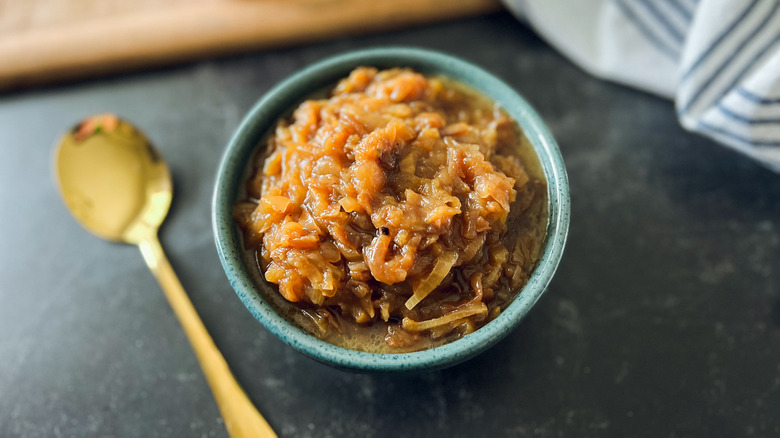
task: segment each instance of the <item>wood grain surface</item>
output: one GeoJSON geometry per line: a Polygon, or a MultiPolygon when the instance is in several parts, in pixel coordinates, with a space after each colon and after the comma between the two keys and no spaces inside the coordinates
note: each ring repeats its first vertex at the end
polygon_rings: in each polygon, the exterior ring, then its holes
{"type": "Polygon", "coordinates": [[[500,8],[496,0],[134,0],[0,0],[0,91],[131,70],[267,47],[287,45],[338,36],[362,34],[490,12],[500,8]]]}

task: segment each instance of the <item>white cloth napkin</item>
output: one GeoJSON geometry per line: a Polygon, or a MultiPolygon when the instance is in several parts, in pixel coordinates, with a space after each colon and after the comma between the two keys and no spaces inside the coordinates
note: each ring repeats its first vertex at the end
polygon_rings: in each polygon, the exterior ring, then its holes
{"type": "Polygon", "coordinates": [[[587,71],[596,76],[633,86],[675,100],[679,120],[686,129],[706,135],[759,161],[780,173],[780,0],[504,0],[507,6],[522,19],[528,22],[550,43],[587,71]]]}

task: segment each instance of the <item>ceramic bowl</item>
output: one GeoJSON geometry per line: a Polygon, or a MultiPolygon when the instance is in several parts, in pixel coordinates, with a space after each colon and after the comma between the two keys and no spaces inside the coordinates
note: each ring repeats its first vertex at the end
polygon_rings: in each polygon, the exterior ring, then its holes
{"type": "Polygon", "coordinates": [[[213,229],[220,258],[228,279],[241,301],[259,322],[286,343],[308,356],[337,367],[361,371],[399,371],[440,368],[457,364],[489,348],[515,328],[544,292],[559,263],[569,227],[570,198],[566,171],[556,143],[546,126],[529,104],[512,88],[485,70],[455,57],[432,51],[412,48],[377,48],[338,55],[314,64],[293,75],[273,88],[252,107],[228,143],[218,170],[212,208],[213,229]],[[410,67],[424,74],[441,74],[467,84],[497,102],[517,121],[539,156],[548,185],[549,219],[546,242],[539,262],[525,287],[498,317],[473,333],[451,343],[424,351],[394,354],[367,353],[342,348],[323,341],[301,330],[279,314],[260,291],[271,287],[263,281],[253,280],[252,270],[257,268],[245,261],[240,232],[232,217],[232,210],[243,185],[250,157],[262,138],[270,132],[281,117],[285,117],[306,98],[345,77],[356,67],[365,65],[379,68],[410,67]]]}

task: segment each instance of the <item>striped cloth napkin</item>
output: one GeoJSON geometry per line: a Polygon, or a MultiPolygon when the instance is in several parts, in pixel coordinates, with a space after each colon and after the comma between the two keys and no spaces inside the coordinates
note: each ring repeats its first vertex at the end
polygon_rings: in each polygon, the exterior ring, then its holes
{"type": "Polygon", "coordinates": [[[704,134],[757,160],[775,171],[780,172],[780,0],[504,0],[507,6],[574,62],[596,76],[637,87],[675,100],[679,120],[686,129],[704,134]]]}

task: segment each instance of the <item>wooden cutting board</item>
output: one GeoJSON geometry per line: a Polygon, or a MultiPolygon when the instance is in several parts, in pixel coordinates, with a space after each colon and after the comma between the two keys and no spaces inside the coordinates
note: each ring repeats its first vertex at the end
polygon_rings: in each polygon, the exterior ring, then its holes
{"type": "Polygon", "coordinates": [[[0,0],[0,91],[168,64],[194,59],[274,46],[279,46],[340,36],[361,34],[490,12],[500,8],[498,0],[0,0]]]}

